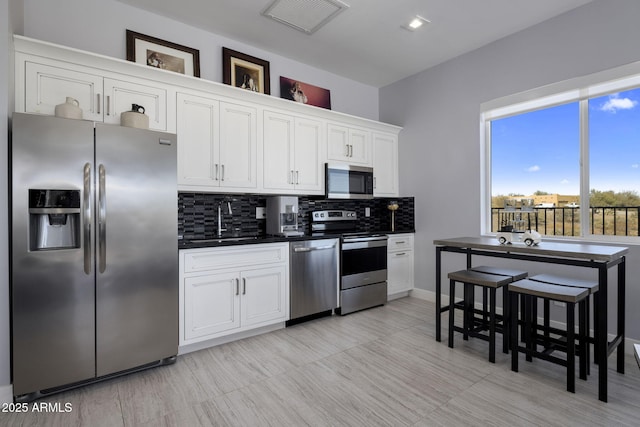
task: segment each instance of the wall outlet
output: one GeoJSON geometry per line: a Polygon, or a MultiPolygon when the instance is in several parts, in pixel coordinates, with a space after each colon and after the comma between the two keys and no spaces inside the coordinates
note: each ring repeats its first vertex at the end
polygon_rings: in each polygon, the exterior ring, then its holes
{"type": "Polygon", "coordinates": [[[365,207],[365,217],[370,217],[371,214],[370,207],[365,207]]]}
{"type": "Polygon", "coordinates": [[[258,219],[265,219],[266,217],[266,208],[264,207],[256,207],[256,213],[255,218],[258,219]]]}

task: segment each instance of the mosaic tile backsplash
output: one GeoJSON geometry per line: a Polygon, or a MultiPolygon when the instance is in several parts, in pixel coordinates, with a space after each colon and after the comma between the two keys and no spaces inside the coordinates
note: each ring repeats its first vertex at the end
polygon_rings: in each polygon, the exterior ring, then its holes
{"type": "MultiPolygon", "coordinates": [[[[183,192],[178,194],[178,238],[184,240],[211,239],[217,237],[217,227],[218,205],[221,209],[223,228],[223,236],[266,236],[266,219],[256,219],[256,207],[266,207],[266,201],[269,196],[263,195],[239,195],[183,192]]],[[[395,199],[400,207],[396,212],[396,232],[413,232],[415,228],[414,212],[415,206],[414,197],[386,198],[378,198],[370,200],[329,200],[299,195],[299,223],[305,234],[310,234],[310,212],[318,210],[340,209],[356,211],[359,218],[357,231],[391,231],[391,213],[387,208],[388,202],[395,199]],[[370,217],[365,217],[365,207],[370,207],[370,217]]]]}

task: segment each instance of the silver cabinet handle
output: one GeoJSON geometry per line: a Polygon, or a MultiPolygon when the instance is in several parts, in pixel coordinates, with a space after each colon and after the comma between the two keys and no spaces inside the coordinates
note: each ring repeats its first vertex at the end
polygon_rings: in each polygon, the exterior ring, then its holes
{"type": "Polygon", "coordinates": [[[84,256],[84,271],[88,276],[92,270],[92,257],[91,253],[92,249],[91,240],[91,223],[92,219],[91,206],[92,195],[91,174],[91,163],[86,163],[84,167],[83,184],[84,189],[83,198],[83,234],[84,256]]]}
{"type": "Polygon", "coordinates": [[[106,223],[107,219],[106,194],[106,170],[104,165],[100,164],[98,173],[99,177],[98,190],[99,191],[98,198],[98,268],[100,273],[104,273],[106,269],[106,223]]]}
{"type": "Polygon", "coordinates": [[[396,256],[403,256],[407,254],[404,252],[400,252],[402,253],[397,253],[396,256]]]}
{"type": "Polygon", "coordinates": [[[243,288],[242,295],[245,295],[246,293],[246,278],[244,278],[242,279],[243,283],[243,288]]]}
{"type": "Polygon", "coordinates": [[[219,178],[219,168],[218,164],[215,164],[215,176],[214,174],[215,178],[213,178],[217,181],[219,178]]]}
{"type": "Polygon", "coordinates": [[[394,243],[398,245],[400,244],[404,244],[407,242],[403,241],[397,241],[394,243]]]}
{"type": "Polygon", "coordinates": [[[296,183],[294,181],[294,172],[292,169],[290,172],[290,179],[289,183],[292,184],[296,183]]]}
{"type": "Polygon", "coordinates": [[[236,292],[235,294],[236,296],[239,295],[239,279],[237,278],[235,279],[236,285],[236,292]]]}
{"type": "Polygon", "coordinates": [[[353,145],[350,145],[350,157],[353,157],[353,145]]]}
{"type": "Polygon", "coordinates": [[[101,96],[98,92],[97,97],[97,114],[100,114],[101,112],[101,96]]]}
{"type": "Polygon", "coordinates": [[[349,144],[345,144],[345,157],[348,157],[349,155],[349,144]]]}
{"type": "Polygon", "coordinates": [[[299,183],[299,172],[297,169],[295,173],[296,178],[295,183],[297,186],[299,183]]]}
{"type": "Polygon", "coordinates": [[[108,94],[106,97],[106,114],[109,115],[110,115],[110,97],[108,94]]]}
{"type": "Polygon", "coordinates": [[[225,165],[223,164],[221,164],[221,181],[224,181],[225,171],[225,165]]]}
{"type": "Polygon", "coordinates": [[[375,190],[377,187],[376,178],[374,175],[373,180],[373,186],[375,190]]]}

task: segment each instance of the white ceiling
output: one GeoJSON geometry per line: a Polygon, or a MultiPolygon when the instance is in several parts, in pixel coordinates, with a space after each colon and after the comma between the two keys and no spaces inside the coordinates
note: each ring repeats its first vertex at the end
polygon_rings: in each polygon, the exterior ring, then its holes
{"type": "Polygon", "coordinates": [[[593,0],[344,0],[350,7],[311,36],[265,17],[261,14],[273,0],[119,0],[125,3],[256,47],[375,87],[384,86],[580,6],[593,0]],[[432,22],[414,33],[402,28],[417,13],[432,22]]]}

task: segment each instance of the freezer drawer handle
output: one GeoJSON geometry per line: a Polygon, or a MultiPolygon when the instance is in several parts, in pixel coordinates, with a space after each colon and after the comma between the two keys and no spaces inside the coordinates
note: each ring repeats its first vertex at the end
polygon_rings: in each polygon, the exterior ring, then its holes
{"type": "Polygon", "coordinates": [[[106,173],[104,165],[100,164],[99,167],[99,180],[98,211],[98,266],[99,272],[104,273],[106,269],[106,216],[107,218],[106,209],[106,191],[105,187],[106,173]]]}
{"type": "Polygon", "coordinates": [[[294,252],[307,252],[319,250],[323,250],[334,249],[336,245],[328,245],[328,246],[308,247],[294,247],[294,252]]]}
{"type": "Polygon", "coordinates": [[[84,262],[84,271],[87,275],[91,274],[91,267],[92,263],[91,254],[91,196],[92,189],[91,182],[91,167],[90,163],[86,163],[84,167],[83,186],[83,230],[84,262]]]}

